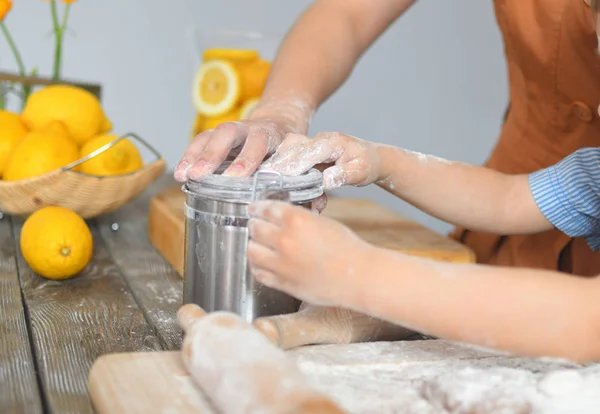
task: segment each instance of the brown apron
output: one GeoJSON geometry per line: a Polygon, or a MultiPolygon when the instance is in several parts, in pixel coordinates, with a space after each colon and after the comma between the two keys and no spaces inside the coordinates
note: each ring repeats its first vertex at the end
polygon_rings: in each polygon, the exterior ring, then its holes
{"type": "MultiPolygon", "coordinates": [[[[498,142],[485,165],[505,173],[529,173],[554,164],[581,147],[598,146],[600,142],[600,120],[596,110],[600,102],[600,57],[597,52],[598,42],[593,26],[590,7],[582,0],[494,0],[496,16],[503,37],[508,68],[510,103],[498,142]]],[[[458,228],[450,235],[475,250],[478,263],[552,269],[583,276],[600,275],[600,253],[593,253],[582,238],[571,238],[556,230],[534,235],[520,236],[503,236],[480,233],[458,228]]]]}

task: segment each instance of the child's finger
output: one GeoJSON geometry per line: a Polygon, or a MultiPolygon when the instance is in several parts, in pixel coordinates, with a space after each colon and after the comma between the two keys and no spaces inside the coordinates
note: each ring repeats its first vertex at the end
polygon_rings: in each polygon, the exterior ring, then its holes
{"type": "Polygon", "coordinates": [[[343,152],[343,148],[339,148],[335,140],[323,140],[319,141],[313,141],[291,147],[288,151],[284,152],[263,164],[263,168],[277,171],[285,175],[293,176],[302,174],[319,164],[330,162],[334,162],[343,152]]]}
{"type": "Polygon", "coordinates": [[[278,257],[274,251],[252,240],[249,240],[247,248],[247,256],[250,268],[255,270],[258,269],[273,271],[277,261],[278,257]]]}
{"type": "Polygon", "coordinates": [[[365,185],[368,174],[367,170],[358,167],[351,163],[345,163],[347,164],[335,165],[326,169],[323,173],[323,184],[325,189],[333,189],[348,185],[365,185]]]}
{"type": "Polygon", "coordinates": [[[287,134],[275,153],[274,157],[278,157],[281,154],[286,152],[292,148],[299,145],[306,143],[311,139],[303,135],[297,134],[287,134]]]}
{"type": "Polygon", "coordinates": [[[248,223],[248,227],[250,238],[261,245],[276,251],[276,247],[281,234],[281,228],[274,224],[257,218],[251,218],[248,223]]]}
{"type": "Polygon", "coordinates": [[[327,200],[327,195],[324,193],[316,199],[311,203],[311,212],[318,214],[319,214],[326,208],[328,199],[327,200]]]}
{"type": "Polygon", "coordinates": [[[251,273],[257,281],[264,285],[268,287],[275,288],[279,285],[278,277],[273,273],[269,271],[262,269],[255,269],[250,271],[251,273]]]}
{"type": "Polygon", "coordinates": [[[263,220],[278,225],[282,224],[285,209],[289,206],[285,202],[270,200],[260,200],[252,203],[248,206],[248,213],[250,217],[263,220]]]}

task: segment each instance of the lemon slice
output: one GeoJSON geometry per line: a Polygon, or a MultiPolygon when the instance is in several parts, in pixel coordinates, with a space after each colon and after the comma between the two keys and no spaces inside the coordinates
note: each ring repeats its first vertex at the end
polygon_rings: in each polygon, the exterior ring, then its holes
{"type": "Polygon", "coordinates": [[[271,63],[264,60],[258,60],[250,62],[237,64],[242,86],[242,99],[245,100],[261,96],[266,84],[271,68],[271,63]]]}
{"type": "Polygon", "coordinates": [[[195,74],[193,86],[193,101],[197,111],[206,116],[216,116],[221,115],[231,110],[238,102],[241,92],[241,85],[239,75],[234,65],[224,60],[212,60],[203,63],[195,74]]]}
{"type": "Polygon", "coordinates": [[[216,60],[229,60],[235,62],[250,61],[259,59],[259,54],[257,50],[249,49],[220,48],[219,48],[209,48],[204,51],[203,56],[203,61],[216,60]]]}
{"type": "Polygon", "coordinates": [[[240,110],[240,119],[248,119],[251,113],[259,102],[260,98],[253,98],[248,100],[247,100],[241,105],[240,110]]]}

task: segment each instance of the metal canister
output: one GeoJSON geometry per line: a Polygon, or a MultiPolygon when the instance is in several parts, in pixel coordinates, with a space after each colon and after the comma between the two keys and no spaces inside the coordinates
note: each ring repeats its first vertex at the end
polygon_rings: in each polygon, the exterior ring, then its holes
{"type": "Polygon", "coordinates": [[[311,202],[323,194],[322,173],[315,169],[298,176],[284,176],[270,171],[259,171],[250,177],[229,177],[220,175],[230,163],[226,162],[213,174],[196,181],[189,181],[181,187],[187,196],[184,208],[186,218],[185,229],[184,282],[184,303],[195,303],[210,312],[224,310],[237,313],[249,323],[259,317],[295,312],[299,303],[296,299],[284,293],[267,287],[254,280],[249,271],[246,254],[248,239],[247,223],[249,218],[247,208],[252,201],[263,197],[285,199],[296,205],[309,207],[311,202]]]}

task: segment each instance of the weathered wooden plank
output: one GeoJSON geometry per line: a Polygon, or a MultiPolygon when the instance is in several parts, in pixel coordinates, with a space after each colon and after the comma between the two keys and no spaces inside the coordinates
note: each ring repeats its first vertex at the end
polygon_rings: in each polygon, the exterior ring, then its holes
{"type": "Polygon", "coordinates": [[[16,266],[15,247],[9,218],[5,217],[0,222],[0,413],[42,413],[42,402],[35,373],[35,366],[27,330],[27,325],[16,266]]]}
{"type": "Polygon", "coordinates": [[[150,324],[154,327],[164,349],[173,350],[181,348],[182,333],[176,319],[176,313],[182,303],[182,279],[171,266],[154,248],[148,240],[147,232],[148,204],[151,196],[165,187],[174,183],[172,176],[169,172],[161,177],[136,199],[112,213],[101,216],[97,218],[99,229],[107,244],[115,261],[119,266],[123,275],[131,289],[135,298],[150,324]],[[112,230],[113,223],[118,223],[118,230],[112,230]]]}
{"type": "MultiPolygon", "coordinates": [[[[40,375],[49,411],[59,413],[93,413],[87,386],[87,378],[90,367],[96,358],[103,354],[115,352],[148,351],[161,349],[157,339],[131,294],[96,227],[91,225],[95,245],[93,259],[79,276],[65,281],[51,281],[37,275],[28,267],[18,249],[17,253],[20,281],[30,320],[32,337],[40,375]]],[[[22,220],[14,225],[14,237],[18,241],[22,220]]]]}

